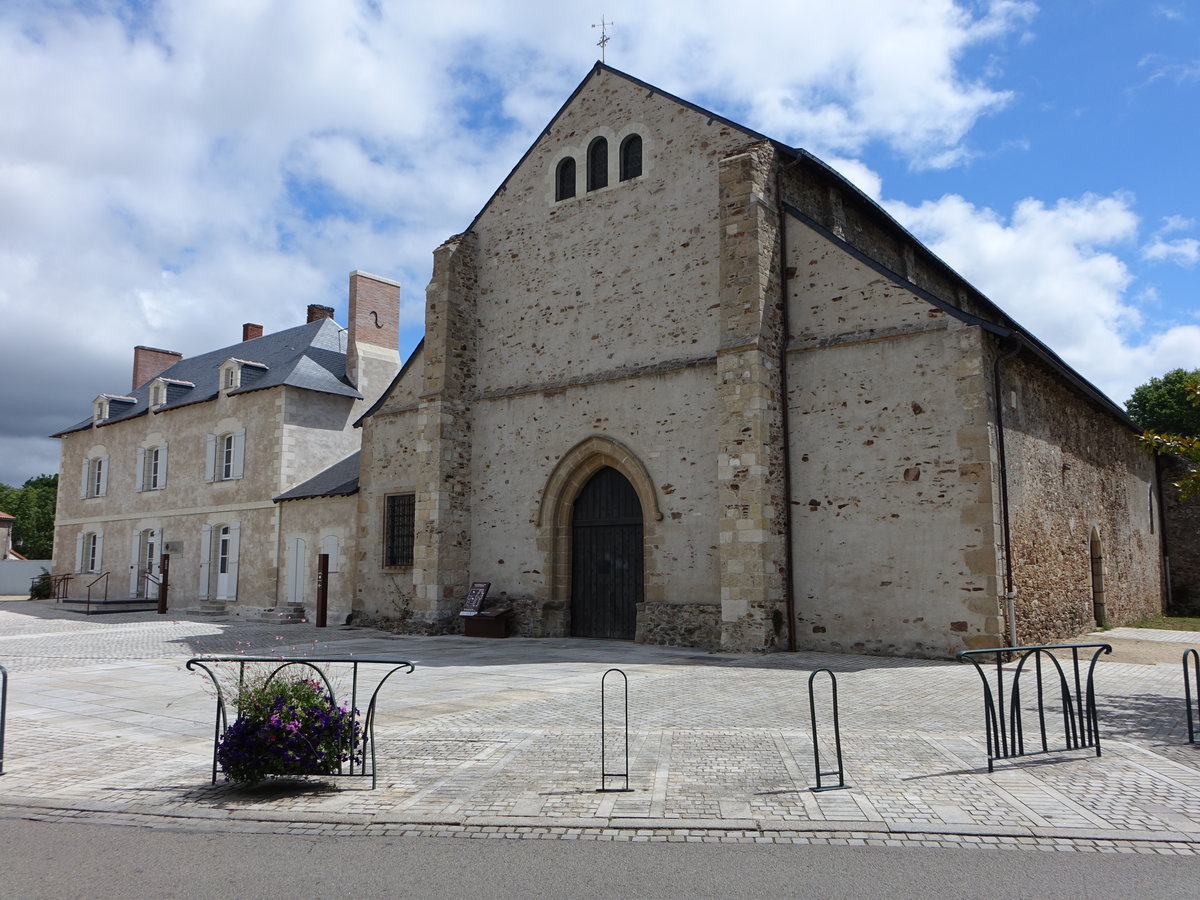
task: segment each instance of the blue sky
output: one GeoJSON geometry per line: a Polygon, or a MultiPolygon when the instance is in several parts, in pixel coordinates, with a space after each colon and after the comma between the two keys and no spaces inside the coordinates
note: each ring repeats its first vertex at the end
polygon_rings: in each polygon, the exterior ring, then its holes
{"type": "Polygon", "coordinates": [[[1200,182],[1195,176],[1200,86],[1200,1],[1117,0],[767,0],[754,4],[547,0],[463,0],[450,4],[354,0],[14,0],[0,5],[0,313],[0,482],[12,484],[57,468],[57,443],[45,436],[85,417],[97,393],[127,390],[135,343],[195,354],[237,341],[247,320],[275,330],[301,322],[307,303],[331,304],[344,322],[347,272],[362,268],[403,282],[402,353],[418,341],[432,251],[445,238],[463,229],[595,61],[599,16],[615,23],[606,61],[623,71],[821,157],[842,171],[961,273],[1119,403],[1138,384],[1173,367],[1200,368],[1196,275],[1200,268],[1200,182]]]}

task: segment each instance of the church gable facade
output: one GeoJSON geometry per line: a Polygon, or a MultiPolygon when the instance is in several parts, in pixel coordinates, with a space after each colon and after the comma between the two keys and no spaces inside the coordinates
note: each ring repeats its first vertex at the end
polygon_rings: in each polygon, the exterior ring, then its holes
{"type": "Polygon", "coordinates": [[[364,420],[357,514],[356,608],[434,628],[452,627],[470,582],[489,581],[525,635],[605,637],[733,650],[808,648],[944,656],[965,648],[1066,637],[1101,621],[1126,620],[1161,609],[1162,573],[1153,461],[1136,453],[1136,435],[1123,414],[821,162],[598,64],[466,231],[436,249],[422,345],[364,420]],[[1094,534],[1100,536],[1103,586],[1096,588],[1094,534]]]}

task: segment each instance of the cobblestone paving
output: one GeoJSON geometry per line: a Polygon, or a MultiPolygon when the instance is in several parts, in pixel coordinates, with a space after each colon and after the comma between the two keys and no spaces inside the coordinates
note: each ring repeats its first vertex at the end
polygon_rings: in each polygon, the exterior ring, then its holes
{"type": "MultiPolygon", "coordinates": [[[[1200,852],[1200,748],[1187,744],[1180,667],[1100,662],[1096,678],[1104,756],[1081,751],[1000,762],[987,773],[980,678],[971,667],[951,663],[807,653],[749,657],[596,641],[396,637],[368,630],[128,614],[90,618],[40,603],[0,603],[0,661],[10,672],[5,774],[0,781],[0,815],[204,829],[600,840],[765,841],[1177,853],[1200,852]],[[203,678],[182,665],[193,655],[380,656],[413,660],[416,672],[392,677],[381,693],[377,724],[378,788],[365,779],[273,784],[249,790],[210,781],[214,704],[203,678]],[[836,672],[847,789],[813,793],[815,765],[807,695],[809,673],[822,666],[836,672]],[[599,683],[609,666],[620,666],[629,676],[629,792],[600,792],[599,683]]],[[[834,764],[827,680],[818,679],[818,725],[823,769],[834,764]]],[[[622,711],[610,693],[609,772],[624,771],[622,711]]],[[[360,684],[360,699],[374,688],[376,673],[360,684]]]]}

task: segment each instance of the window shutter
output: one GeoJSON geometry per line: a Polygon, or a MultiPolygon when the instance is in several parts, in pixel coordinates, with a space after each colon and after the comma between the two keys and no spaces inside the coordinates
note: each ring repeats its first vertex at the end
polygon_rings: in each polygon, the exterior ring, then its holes
{"type": "Polygon", "coordinates": [[[235,523],[230,525],[230,543],[228,569],[228,586],[227,597],[229,601],[236,602],[237,594],[238,568],[240,536],[240,524],[235,523]]]}
{"type": "Polygon", "coordinates": [[[201,529],[200,556],[200,564],[199,568],[200,576],[198,599],[208,599],[210,590],[211,539],[212,533],[212,525],[204,524],[201,529]]]}
{"type": "Polygon", "coordinates": [[[83,564],[84,540],[85,536],[82,531],[77,535],[76,548],[76,559],[75,572],[83,572],[83,564]]]}
{"type": "Polygon", "coordinates": [[[138,447],[137,451],[135,475],[135,490],[139,492],[148,489],[149,485],[147,476],[146,461],[146,449],[138,447]]]}
{"type": "Polygon", "coordinates": [[[321,553],[328,555],[328,572],[331,574],[338,572],[338,556],[339,550],[338,543],[338,539],[336,535],[327,535],[322,538],[321,547],[321,553]]]}
{"type": "Polygon", "coordinates": [[[88,498],[90,492],[89,487],[90,465],[91,461],[88,459],[83,459],[82,466],[80,492],[80,499],[88,498]]]}
{"type": "Polygon", "coordinates": [[[137,597],[140,574],[139,549],[140,551],[140,531],[136,530],[132,533],[131,552],[130,579],[130,597],[137,597]]]}
{"type": "Polygon", "coordinates": [[[98,496],[105,496],[107,493],[107,488],[109,472],[109,457],[105,456],[100,458],[99,463],[101,467],[99,488],[98,492],[98,496]]]}
{"type": "Polygon", "coordinates": [[[292,543],[288,570],[289,580],[289,594],[288,599],[290,603],[297,604],[304,603],[304,583],[306,544],[303,539],[297,538],[292,543]]]}
{"type": "Polygon", "coordinates": [[[103,532],[98,531],[96,534],[96,572],[104,572],[103,557],[103,532]]]}
{"type": "Polygon", "coordinates": [[[246,430],[243,428],[234,432],[232,470],[232,478],[240,478],[243,476],[244,464],[245,440],[246,430]]]}
{"type": "Polygon", "coordinates": [[[160,447],[159,464],[158,488],[165,488],[167,476],[167,459],[168,445],[165,441],[160,447]]]}
{"type": "Polygon", "coordinates": [[[209,482],[214,481],[216,468],[216,434],[208,434],[206,440],[204,481],[209,482]]]}

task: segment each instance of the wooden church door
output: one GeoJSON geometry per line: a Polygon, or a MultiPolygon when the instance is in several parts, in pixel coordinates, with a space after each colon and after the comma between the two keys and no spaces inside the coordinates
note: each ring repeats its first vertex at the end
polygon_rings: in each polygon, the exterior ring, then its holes
{"type": "Polygon", "coordinates": [[[572,636],[632,640],[635,633],[637,604],[643,599],[643,521],[641,505],[633,487],[623,475],[610,466],[596,472],[584,487],[575,501],[572,514],[572,565],[571,630],[572,636]]]}

